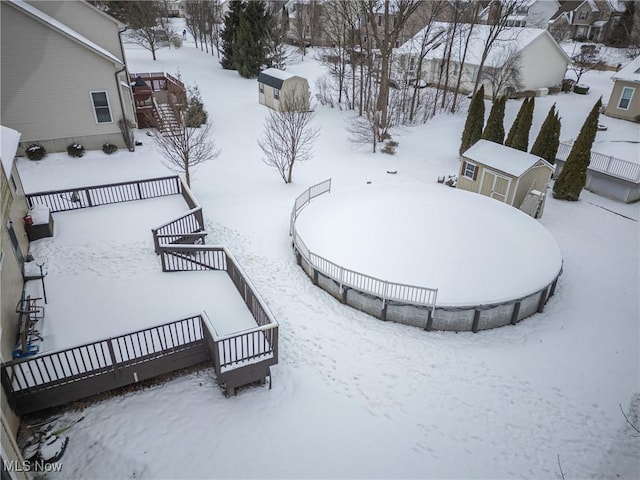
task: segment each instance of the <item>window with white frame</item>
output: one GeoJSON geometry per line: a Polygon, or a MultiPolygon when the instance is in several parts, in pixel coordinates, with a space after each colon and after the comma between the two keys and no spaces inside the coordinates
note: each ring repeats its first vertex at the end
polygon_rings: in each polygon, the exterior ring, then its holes
{"type": "Polygon", "coordinates": [[[91,97],[94,110],[95,119],[97,124],[106,123],[112,123],[112,119],[108,97],[107,92],[105,91],[95,91],[91,93],[91,97]]]}
{"type": "Polygon", "coordinates": [[[588,13],[587,11],[581,11],[579,14],[579,20],[582,21],[587,19],[588,13]]]}
{"type": "Polygon", "coordinates": [[[275,88],[274,89],[274,95],[273,93],[274,99],[279,100],[279,98],[280,90],[275,88]]]}
{"type": "Polygon", "coordinates": [[[635,89],[631,87],[624,87],[621,95],[619,101],[617,108],[624,110],[628,110],[632,98],[635,91],[635,89]]]}
{"type": "Polygon", "coordinates": [[[463,167],[463,176],[467,178],[472,180],[476,180],[477,176],[478,169],[477,165],[467,161],[465,161],[463,167]]]}

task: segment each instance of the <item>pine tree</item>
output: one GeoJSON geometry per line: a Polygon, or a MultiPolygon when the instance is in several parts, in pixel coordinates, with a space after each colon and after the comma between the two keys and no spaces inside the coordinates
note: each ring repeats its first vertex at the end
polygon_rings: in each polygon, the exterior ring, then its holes
{"type": "Polygon", "coordinates": [[[563,168],[555,182],[553,189],[553,194],[554,198],[564,200],[575,201],[579,200],[580,194],[586,183],[587,171],[590,162],[591,150],[596,134],[600,109],[602,104],[601,99],[599,99],[594,106],[585,121],[567,159],[563,168]]]}
{"type": "Polygon", "coordinates": [[[531,154],[541,157],[550,163],[554,165],[560,141],[560,122],[558,114],[555,110],[555,103],[549,111],[542,125],[538,135],[531,150],[531,154]]]}
{"type": "Polygon", "coordinates": [[[518,126],[525,111],[527,107],[526,106],[529,98],[525,98],[522,104],[505,140],[503,145],[512,146],[515,137],[518,129],[518,126]]]}
{"type": "Polygon", "coordinates": [[[528,151],[529,136],[532,123],[535,101],[533,97],[525,99],[525,100],[510,131],[505,145],[523,151],[528,151]]]}
{"type": "Polygon", "coordinates": [[[265,38],[267,33],[266,28],[268,21],[263,1],[250,1],[241,15],[234,46],[234,64],[240,75],[246,78],[256,77],[267,61],[266,57],[265,38]]]}
{"type": "Polygon", "coordinates": [[[501,96],[496,99],[493,104],[488,118],[487,123],[482,135],[482,138],[496,143],[503,144],[505,134],[504,127],[504,120],[506,101],[506,96],[501,96]]]}
{"type": "Polygon", "coordinates": [[[461,144],[459,151],[460,155],[474,144],[481,139],[484,123],[484,114],[485,110],[484,101],[484,86],[481,86],[474,95],[470,103],[466,121],[462,135],[461,144]]]}
{"type": "Polygon", "coordinates": [[[224,21],[224,28],[220,35],[222,43],[222,56],[220,60],[221,66],[225,69],[236,69],[234,58],[234,49],[236,41],[238,27],[239,27],[241,15],[245,8],[245,4],[240,0],[230,0],[229,5],[230,9],[226,15],[224,21]]]}

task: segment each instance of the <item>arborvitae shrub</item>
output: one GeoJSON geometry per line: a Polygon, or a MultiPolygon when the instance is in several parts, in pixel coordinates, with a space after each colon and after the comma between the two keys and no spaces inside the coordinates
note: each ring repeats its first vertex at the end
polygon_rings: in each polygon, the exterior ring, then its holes
{"type": "Polygon", "coordinates": [[[83,145],[75,143],[73,143],[67,147],[67,151],[70,156],[73,157],[81,157],[85,154],[85,149],[83,145]]]}
{"type": "Polygon", "coordinates": [[[41,160],[47,154],[46,149],[42,145],[38,144],[32,144],[25,149],[27,157],[31,160],[41,160]]]}

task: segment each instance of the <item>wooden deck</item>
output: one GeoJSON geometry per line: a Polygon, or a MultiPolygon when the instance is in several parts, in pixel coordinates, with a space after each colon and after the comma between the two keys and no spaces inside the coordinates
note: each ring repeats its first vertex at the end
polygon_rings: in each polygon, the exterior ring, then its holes
{"type": "MultiPolygon", "coordinates": [[[[255,382],[263,383],[270,374],[270,367],[278,362],[278,325],[252,283],[229,251],[223,247],[183,243],[204,239],[202,211],[191,193],[177,176],[167,182],[172,186],[164,195],[181,195],[190,211],[158,228],[152,229],[154,247],[160,258],[163,272],[183,272],[179,273],[154,273],[163,277],[167,284],[198,285],[190,290],[202,289],[189,302],[190,310],[203,312],[159,325],[146,325],[140,330],[96,340],[86,340],[81,344],[41,352],[36,356],[4,363],[1,368],[1,381],[9,403],[17,414],[25,414],[74,401],[203,362],[211,362],[218,382],[228,395],[233,395],[238,387],[255,382]],[[167,225],[173,226],[169,233],[162,233],[167,225]],[[194,223],[184,221],[188,216],[194,223]],[[199,234],[192,236],[194,228],[199,234]],[[196,301],[205,297],[205,302],[196,301]]],[[[146,198],[135,185],[164,185],[168,179],[148,179],[142,181],[32,194],[28,196],[30,204],[46,204],[53,212],[92,207],[98,204],[122,202],[146,198]],[[84,200],[59,203],[58,198],[69,198],[73,192],[84,200]],[[106,200],[97,202],[96,191],[106,200]]],[[[156,292],[139,299],[139,316],[131,312],[132,326],[150,304],[162,306],[162,299],[181,295],[176,288],[170,288],[165,292],[156,292]]],[[[109,318],[98,319],[99,314],[79,306],[68,314],[85,316],[87,331],[92,332],[99,321],[108,324],[109,318]]],[[[80,281],[74,289],[65,288],[77,298],[82,298],[80,281]]],[[[109,297],[109,286],[99,289],[101,296],[109,297]]],[[[118,307],[118,297],[105,300],[113,306],[118,307]]],[[[87,285],[87,293],[96,290],[95,285],[87,285]]],[[[125,295],[126,285],[115,291],[125,295]]],[[[139,295],[139,289],[129,289],[132,295],[139,295]]],[[[156,318],[147,313],[146,318],[156,318]]],[[[60,330],[55,335],[65,335],[60,330]]]]}

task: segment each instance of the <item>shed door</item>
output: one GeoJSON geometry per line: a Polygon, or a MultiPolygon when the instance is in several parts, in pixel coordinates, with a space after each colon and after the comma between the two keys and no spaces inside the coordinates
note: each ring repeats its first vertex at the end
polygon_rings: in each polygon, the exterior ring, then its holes
{"type": "Polygon", "coordinates": [[[503,202],[506,201],[509,190],[511,179],[491,171],[485,169],[483,173],[481,193],[503,202]]]}

